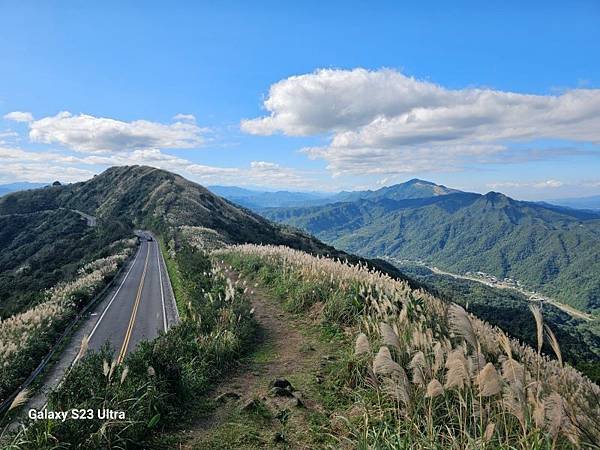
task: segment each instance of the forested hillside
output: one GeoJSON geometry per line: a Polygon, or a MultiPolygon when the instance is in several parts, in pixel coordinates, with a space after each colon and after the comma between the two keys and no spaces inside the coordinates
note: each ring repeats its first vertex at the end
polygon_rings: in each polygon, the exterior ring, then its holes
{"type": "Polygon", "coordinates": [[[64,209],[57,209],[22,214],[0,215],[0,293],[0,319],[6,318],[42,301],[45,297],[45,290],[60,282],[73,279],[76,275],[78,268],[93,258],[107,255],[109,244],[130,235],[129,230],[117,221],[111,221],[110,226],[88,227],[85,220],[77,213],[64,209]]]}
{"type": "Polygon", "coordinates": [[[500,193],[491,192],[485,195],[465,193],[451,193],[447,195],[416,199],[398,200],[387,198],[338,203],[314,207],[269,209],[263,213],[273,220],[299,227],[341,249],[369,257],[382,256],[423,261],[455,272],[482,271],[501,278],[508,277],[515,278],[531,289],[540,290],[566,303],[590,312],[600,309],[600,216],[593,213],[514,200],[500,193]]]}

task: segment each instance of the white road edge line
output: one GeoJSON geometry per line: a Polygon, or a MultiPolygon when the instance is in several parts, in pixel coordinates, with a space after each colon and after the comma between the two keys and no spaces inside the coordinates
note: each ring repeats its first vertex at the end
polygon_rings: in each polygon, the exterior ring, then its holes
{"type": "Polygon", "coordinates": [[[91,339],[104,317],[106,313],[112,304],[114,300],[120,291],[124,283],[127,279],[131,271],[135,265],[141,252],[141,246],[132,264],[122,281],[117,290],[106,307],[89,335],[88,339],[91,340],[91,339]]]}
{"type": "MultiPolygon", "coordinates": [[[[138,259],[140,253],[142,252],[138,248],[138,252],[135,257],[135,258],[118,288],[100,317],[88,337],[88,343],[91,338],[95,332],[101,321],[119,292],[138,259]]],[[[59,388],[62,384],[65,378],[66,374],[70,371],[75,361],[74,359],[69,366],[65,371],[62,376],[60,381],[55,388],[51,390],[55,390],[59,388]]],[[[49,400],[47,398],[44,404],[41,409],[46,409],[49,400]]]]}
{"type": "Polygon", "coordinates": [[[157,251],[157,262],[159,275],[159,279],[161,296],[161,300],[163,316],[163,327],[165,332],[167,332],[166,307],[165,309],[164,292],[162,278],[162,267],[160,259],[160,248],[158,242],[155,238],[155,240],[157,251]]]}

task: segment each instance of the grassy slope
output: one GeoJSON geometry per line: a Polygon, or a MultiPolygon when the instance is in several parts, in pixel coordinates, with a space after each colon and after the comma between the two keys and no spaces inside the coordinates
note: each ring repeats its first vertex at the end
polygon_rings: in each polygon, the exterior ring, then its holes
{"type": "MultiPolygon", "coordinates": [[[[216,398],[219,394],[235,392],[241,395],[241,399],[222,402],[212,402],[212,411],[184,433],[162,436],[155,444],[157,448],[172,448],[180,446],[191,449],[272,449],[285,447],[300,448],[322,448],[327,445],[336,447],[336,440],[331,437],[330,415],[351,406],[347,397],[339,397],[337,389],[332,389],[338,362],[344,358],[349,342],[347,337],[330,327],[324,327],[305,314],[287,311],[282,305],[283,300],[267,286],[256,289],[250,296],[259,328],[260,338],[252,347],[252,352],[240,361],[240,367],[220,384],[211,397],[216,398]],[[290,381],[303,400],[303,406],[294,405],[292,401],[281,401],[269,395],[269,383],[276,378],[284,378],[290,381]],[[257,404],[253,408],[242,409],[243,405],[254,399],[257,404]]],[[[259,278],[250,276],[249,280],[260,282],[259,278]]]]}
{"type": "MultiPolygon", "coordinates": [[[[374,290],[359,288],[360,292],[376,301],[380,306],[369,308],[369,301],[356,306],[353,282],[344,276],[339,285],[336,277],[329,278],[328,270],[347,272],[344,268],[310,260],[299,255],[292,256],[302,263],[296,267],[270,256],[280,251],[252,249],[234,250],[224,253],[228,264],[269,287],[284,309],[300,314],[319,312],[321,331],[334,329],[341,340],[332,342],[347,347],[335,354],[339,358],[313,394],[323,402],[326,419],[317,428],[308,427],[302,439],[289,441],[292,448],[314,448],[312,440],[324,435],[333,440],[332,448],[514,448],[546,449],[574,447],[567,441],[574,438],[567,419],[560,434],[550,425],[553,410],[551,400],[559,391],[567,411],[579,410],[581,433],[578,437],[591,445],[598,445],[599,418],[597,401],[600,390],[572,369],[560,369],[557,363],[543,357],[541,366],[536,352],[512,341],[512,358],[525,366],[530,382],[523,384],[511,379],[504,363],[507,355],[497,341],[497,331],[474,319],[472,323],[484,360],[497,367],[503,366],[501,385],[504,389],[506,403],[497,389],[493,394],[476,395],[483,381],[465,384],[462,388],[449,385],[456,382],[455,356],[464,352],[471,361],[469,371],[478,369],[469,353],[474,349],[448,330],[455,326],[438,300],[402,289],[395,293],[382,285],[374,290]],[[352,354],[351,337],[359,328],[369,335],[369,341],[365,360],[352,354]],[[403,368],[382,363],[370,362],[380,345],[387,345],[393,357],[403,368]],[[447,385],[438,399],[427,399],[424,388],[433,376],[447,385]],[[393,339],[377,329],[383,319],[399,333],[393,339]],[[516,403],[526,416],[511,408],[510,393],[522,391],[524,397],[516,403]],[[452,345],[438,364],[437,345],[432,344],[447,341],[439,348],[452,345]],[[393,304],[402,298],[403,308],[408,308],[408,315],[394,313],[393,304]],[[533,411],[539,404],[546,405],[545,416],[534,420],[533,411]],[[387,383],[385,375],[374,380],[372,370],[380,374],[392,372],[393,390],[387,383]],[[495,423],[495,432],[488,435],[489,423],[495,423]],[[479,402],[484,402],[486,411],[479,414],[479,402]],[[422,374],[426,381],[421,382],[415,373],[422,374]],[[413,381],[403,380],[405,371],[413,381]],[[523,417],[523,428],[519,424],[517,417],[523,417]],[[420,353],[423,363],[415,362],[420,353]],[[532,380],[537,377],[541,384],[537,385],[532,380]],[[433,341],[426,337],[433,331],[433,341]],[[431,327],[422,334],[423,326],[431,327]]],[[[243,441],[244,436],[263,436],[264,424],[257,424],[252,419],[234,411],[231,420],[200,441],[216,445],[222,440],[246,448],[258,448],[255,440],[243,441]],[[235,435],[236,424],[241,427],[235,435]]]]}

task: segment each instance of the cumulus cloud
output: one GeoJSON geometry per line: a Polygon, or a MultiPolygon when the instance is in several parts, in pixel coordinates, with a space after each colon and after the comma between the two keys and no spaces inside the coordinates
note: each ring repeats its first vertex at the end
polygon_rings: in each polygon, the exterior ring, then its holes
{"type": "Polygon", "coordinates": [[[57,180],[68,183],[80,181],[91,178],[95,172],[90,170],[73,167],[67,167],[60,165],[53,165],[34,163],[14,163],[10,164],[3,164],[0,168],[0,180],[4,183],[16,181],[26,181],[39,183],[50,182],[57,180]]]}
{"type": "Polygon", "coordinates": [[[264,104],[267,116],[242,121],[241,128],[248,133],[262,135],[281,133],[292,136],[327,135],[331,139],[325,147],[305,149],[312,157],[326,159],[335,173],[367,173],[413,171],[425,168],[445,170],[462,167],[470,162],[486,162],[489,156],[509,152],[509,142],[548,139],[600,143],[600,89],[576,89],[557,95],[530,95],[486,89],[448,89],[430,82],[415,79],[389,69],[373,71],[355,69],[351,70],[321,70],[308,74],[290,77],[272,85],[264,104]],[[382,168],[375,166],[386,160],[394,167],[382,168]]]}
{"type": "Polygon", "coordinates": [[[8,113],[3,116],[4,119],[17,122],[31,122],[34,120],[33,115],[29,112],[14,111],[8,113]]]}
{"type": "Polygon", "coordinates": [[[62,112],[56,115],[29,122],[29,136],[32,141],[49,144],[59,144],[78,152],[98,153],[132,151],[140,149],[161,148],[192,148],[201,145],[203,141],[201,134],[204,130],[198,127],[195,123],[177,122],[170,124],[165,124],[143,120],[127,122],[109,118],[97,117],[85,114],[74,115],[69,112],[62,112]]]}

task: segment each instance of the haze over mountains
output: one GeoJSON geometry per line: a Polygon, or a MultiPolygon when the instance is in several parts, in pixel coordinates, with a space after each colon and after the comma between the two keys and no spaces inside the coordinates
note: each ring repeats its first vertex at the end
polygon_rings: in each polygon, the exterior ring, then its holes
{"type": "Polygon", "coordinates": [[[0,185],[0,196],[2,196],[12,192],[15,192],[30,189],[34,189],[46,186],[51,183],[42,183],[20,182],[16,182],[14,183],[4,184],[0,185]]]}
{"type": "Polygon", "coordinates": [[[596,195],[598,196],[594,196],[575,198],[567,198],[563,199],[549,200],[548,203],[567,207],[579,209],[587,209],[591,210],[600,211],[600,195],[596,195]]]}

